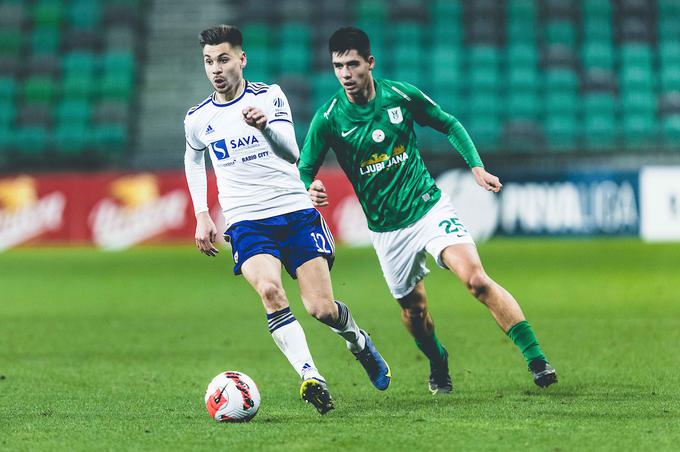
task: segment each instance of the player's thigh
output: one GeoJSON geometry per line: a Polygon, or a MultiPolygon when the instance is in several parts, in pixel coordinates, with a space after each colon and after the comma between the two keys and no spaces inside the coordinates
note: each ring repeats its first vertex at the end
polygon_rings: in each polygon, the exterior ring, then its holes
{"type": "Polygon", "coordinates": [[[411,226],[396,231],[380,232],[370,232],[372,243],[377,254],[384,278],[393,297],[398,300],[405,297],[413,291],[416,286],[429,272],[426,266],[426,256],[424,248],[418,238],[417,233],[411,226]]]}
{"type": "Polygon", "coordinates": [[[294,279],[299,278],[298,272],[303,265],[312,260],[322,257],[328,271],[333,266],[335,246],[333,237],[321,214],[315,209],[306,209],[285,215],[288,223],[285,238],[281,241],[282,262],[288,272],[294,279]]]}
{"type": "Polygon", "coordinates": [[[475,249],[473,238],[463,224],[456,211],[451,204],[447,196],[443,195],[440,201],[432,208],[430,212],[417,223],[419,227],[419,235],[426,243],[425,247],[435,260],[438,266],[442,268],[450,268],[443,259],[443,254],[444,250],[451,246],[466,245],[466,248],[470,246],[475,249]]]}
{"type": "Polygon", "coordinates": [[[473,277],[485,275],[482,263],[475,245],[467,243],[450,245],[441,252],[441,258],[443,262],[463,283],[468,284],[473,277]]]}
{"type": "Polygon", "coordinates": [[[317,308],[329,310],[333,307],[334,301],[330,272],[327,261],[324,257],[319,256],[305,262],[297,268],[297,278],[301,297],[307,309],[313,308],[317,308]]]}

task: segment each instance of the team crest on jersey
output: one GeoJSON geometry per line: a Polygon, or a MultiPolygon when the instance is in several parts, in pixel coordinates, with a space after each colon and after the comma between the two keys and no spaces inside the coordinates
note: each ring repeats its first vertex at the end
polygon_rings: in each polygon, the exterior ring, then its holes
{"type": "Polygon", "coordinates": [[[383,131],[381,129],[377,129],[373,131],[372,135],[372,139],[377,143],[381,143],[385,139],[385,135],[383,131]]]}
{"type": "Polygon", "coordinates": [[[284,107],[285,103],[283,99],[276,97],[278,98],[274,99],[273,103],[275,107],[280,108],[284,107]]]}
{"type": "Polygon", "coordinates": [[[387,110],[388,116],[390,120],[390,122],[394,124],[398,124],[402,122],[403,121],[403,117],[402,112],[400,107],[396,107],[387,110]]]}

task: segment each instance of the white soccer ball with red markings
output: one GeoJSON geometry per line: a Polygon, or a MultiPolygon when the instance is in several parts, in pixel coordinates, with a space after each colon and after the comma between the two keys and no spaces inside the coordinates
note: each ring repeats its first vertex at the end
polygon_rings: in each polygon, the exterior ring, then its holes
{"type": "Polygon", "coordinates": [[[207,410],[211,417],[219,422],[247,422],[255,416],[260,406],[260,393],[254,381],[244,373],[236,371],[227,371],[217,375],[208,385],[205,395],[205,402],[207,410]]]}

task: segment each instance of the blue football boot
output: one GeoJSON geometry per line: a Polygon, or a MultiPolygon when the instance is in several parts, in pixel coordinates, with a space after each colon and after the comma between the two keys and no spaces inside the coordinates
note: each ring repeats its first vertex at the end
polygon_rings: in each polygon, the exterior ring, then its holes
{"type": "Polygon", "coordinates": [[[373,385],[379,390],[386,390],[390,384],[391,378],[391,372],[389,367],[375,347],[369,336],[365,331],[361,330],[361,334],[365,337],[365,345],[364,349],[357,353],[353,353],[358,361],[359,361],[366,371],[373,385]]]}

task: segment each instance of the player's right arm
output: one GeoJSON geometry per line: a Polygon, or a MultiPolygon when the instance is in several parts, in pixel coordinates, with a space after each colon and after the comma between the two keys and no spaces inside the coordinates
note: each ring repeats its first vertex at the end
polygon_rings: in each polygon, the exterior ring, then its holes
{"type": "Polygon", "coordinates": [[[328,205],[328,200],[324,184],[319,180],[314,179],[321,165],[330,146],[330,142],[328,128],[329,127],[326,113],[328,109],[326,104],[317,111],[310,125],[300,157],[298,164],[301,179],[308,189],[312,201],[315,207],[319,207],[328,205]]]}
{"type": "Polygon", "coordinates": [[[197,224],[196,225],[195,240],[196,246],[202,253],[208,256],[214,256],[219,252],[214,245],[217,235],[217,229],[209,214],[209,210],[207,204],[207,180],[205,164],[205,147],[192,135],[190,126],[185,120],[186,146],[184,160],[187,183],[190,193],[195,212],[197,224]]]}

